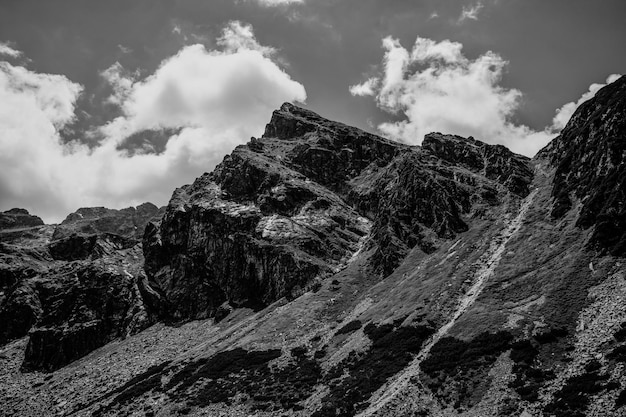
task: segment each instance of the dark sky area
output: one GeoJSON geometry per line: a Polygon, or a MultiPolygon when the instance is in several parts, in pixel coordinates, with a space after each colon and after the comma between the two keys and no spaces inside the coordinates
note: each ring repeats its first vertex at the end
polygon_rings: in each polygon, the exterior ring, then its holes
{"type": "MultiPolygon", "coordinates": [[[[507,62],[494,88],[519,90],[518,104],[507,115],[507,121],[540,131],[550,125],[557,109],[569,102],[575,102],[595,83],[605,83],[608,75],[626,73],[626,2],[622,0],[486,0],[480,1],[436,0],[304,0],[275,5],[269,0],[116,0],[100,1],[78,0],[0,0],[0,42],[20,52],[20,56],[6,61],[36,74],[59,74],[83,88],[76,100],[74,120],[55,124],[60,141],[97,142],[92,132],[126,111],[106,100],[114,89],[101,73],[117,62],[138,82],[154,74],[162,63],[189,45],[202,44],[208,52],[219,48],[218,39],[229,22],[238,21],[253,28],[256,43],[276,49],[271,58],[291,79],[306,88],[306,106],[328,117],[374,132],[379,124],[409,117],[406,109],[396,112],[385,111],[375,97],[355,97],[348,88],[376,75],[380,80],[384,71],[382,39],[391,36],[410,52],[418,36],[437,42],[447,40],[462,43],[464,57],[471,62],[491,51],[507,62]],[[462,20],[463,10],[475,9],[475,13],[462,20]]],[[[164,205],[172,189],[130,198],[109,194],[71,201],[38,203],[37,197],[8,185],[22,169],[16,166],[12,171],[0,171],[0,210],[22,205],[53,220],[63,218],[62,212],[112,199],[112,206],[133,204],[145,197],[164,205]]],[[[167,125],[166,135],[156,133],[154,148],[162,149],[172,131],[179,132],[183,125],[167,125]]],[[[171,181],[188,182],[201,173],[193,170],[171,181]]]]}
{"type": "Polygon", "coordinates": [[[519,113],[519,119],[537,129],[548,123],[557,107],[580,96],[588,86],[626,68],[626,24],[626,2],[619,0],[499,0],[482,9],[478,20],[461,25],[455,24],[464,3],[457,0],[429,1],[403,0],[314,0],[286,9],[264,7],[253,2],[226,0],[118,0],[108,1],[62,0],[51,2],[35,0],[1,0],[0,5],[0,39],[13,41],[32,61],[31,67],[41,72],[62,74],[92,90],[101,82],[97,73],[117,61],[149,73],[165,58],[173,54],[185,44],[200,42],[210,46],[226,22],[235,19],[252,24],[260,43],[277,47],[289,64],[289,74],[307,88],[309,108],[366,128],[366,119],[378,117],[374,107],[351,97],[346,86],[358,82],[369,66],[379,64],[381,56],[380,39],[390,34],[409,46],[417,35],[435,40],[449,39],[462,42],[467,55],[471,57],[492,49],[510,63],[501,85],[520,89],[524,94],[524,104],[519,113]],[[187,34],[188,40],[171,32],[175,25],[187,34]],[[133,54],[123,54],[118,45],[133,49],[133,54]],[[429,19],[434,11],[440,17],[429,19]],[[300,19],[292,18],[294,13],[301,15],[300,19]]]}

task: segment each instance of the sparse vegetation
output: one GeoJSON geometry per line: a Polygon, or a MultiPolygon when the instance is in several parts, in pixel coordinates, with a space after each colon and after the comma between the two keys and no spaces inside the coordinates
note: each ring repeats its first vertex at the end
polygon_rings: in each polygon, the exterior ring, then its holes
{"type": "Polygon", "coordinates": [[[522,400],[532,402],[537,400],[539,390],[545,380],[554,377],[554,373],[543,371],[532,366],[535,360],[540,351],[532,344],[530,340],[524,340],[513,343],[511,351],[510,357],[514,364],[512,369],[515,379],[511,381],[510,386],[513,389],[519,394],[522,400]]]}
{"type": "Polygon", "coordinates": [[[587,414],[585,412],[589,404],[590,397],[606,389],[615,389],[614,383],[604,383],[609,377],[600,373],[600,364],[595,361],[593,361],[587,365],[584,373],[580,375],[570,378],[565,385],[555,396],[553,401],[543,409],[549,415],[557,417],[583,417],[587,414]]]}
{"type": "Polygon", "coordinates": [[[174,374],[166,388],[171,389],[176,387],[176,392],[181,392],[201,379],[215,380],[226,378],[230,375],[245,370],[251,372],[265,366],[268,362],[281,356],[281,351],[278,349],[263,351],[257,351],[249,352],[241,348],[237,348],[229,351],[220,352],[209,358],[204,358],[186,365],[180,370],[174,374]]]}
{"type": "Polygon", "coordinates": [[[132,378],[123,385],[107,394],[106,397],[117,394],[109,404],[105,407],[101,408],[94,412],[94,416],[98,416],[106,412],[119,405],[124,405],[141,396],[150,391],[161,388],[161,379],[164,371],[170,363],[169,360],[158,365],[153,366],[149,368],[144,372],[132,378]]]}
{"type": "Polygon", "coordinates": [[[339,335],[351,333],[361,328],[362,324],[359,320],[355,320],[348,323],[337,331],[335,335],[339,335]]]}
{"type": "Polygon", "coordinates": [[[309,396],[314,386],[321,377],[321,370],[315,361],[307,358],[304,347],[296,347],[291,351],[295,361],[282,368],[273,369],[268,366],[268,362],[281,356],[281,350],[255,351],[240,349],[219,353],[210,358],[189,364],[174,375],[167,388],[172,390],[169,394],[178,401],[188,401],[189,405],[201,407],[216,403],[230,403],[237,394],[246,394],[252,401],[251,407],[258,410],[285,409],[296,409],[300,407],[298,403],[309,396]]]}
{"type": "Polygon", "coordinates": [[[364,331],[373,342],[371,348],[365,353],[359,355],[353,352],[343,362],[331,369],[324,379],[329,383],[330,392],[323,400],[323,407],[314,413],[313,417],[352,416],[365,408],[367,399],[392,376],[409,364],[414,354],[418,352],[423,342],[432,332],[432,328],[422,327],[399,327],[394,329],[393,325],[389,324],[377,326],[370,323],[365,327],[364,331]]]}
{"type": "Polygon", "coordinates": [[[626,406],[626,389],[623,389],[618,396],[616,400],[615,407],[618,408],[625,406],[626,406]]]}
{"type": "Polygon", "coordinates": [[[607,355],[607,359],[616,360],[614,361],[622,362],[626,362],[626,345],[622,345],[615,348],[607,355]]]}
{"type": "Polygon", "coordinates": [[[540,333],[534,336],[534,338],[538,343],[542,345],[544,344],[553,343],[557,341],[561,338],[568,336],[568,331],[564,328],[550,328],[548,331],[540,333]]]}
{"type": "Polygon", "coordinates": [[[613,335],[614,339],[618,342],[625,342],[626,340],[626,322],[624,323],[622,323],[619,330],[613,335]]]}
{"type": "Polygon", "coordinates": [[[505,331],[495,333],[484,332],[468,342],[452,337],[442,338],[432,349],[429,357],[421,363],[421,369],[426,375],[425,381],[430,390],[441,399],[452,404],[457,408],[464,404],[473,402],[472,398],[478,400],[481,395],[481,388],[486,389],[485,383],[489,369],[501,353],[509,349],[512,339],[512,335],[505,331]]]}

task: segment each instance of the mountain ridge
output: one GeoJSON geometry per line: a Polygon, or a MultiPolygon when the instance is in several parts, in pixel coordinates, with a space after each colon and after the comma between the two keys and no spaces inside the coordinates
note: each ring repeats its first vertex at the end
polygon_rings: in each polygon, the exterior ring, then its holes
{"type": "Polygon", "coordinates": [[[497,185],[524,194],[532,175],[524,157],[516,156],[506,149],[471,141],[461,142],[451,136],[429,135],[425,147],[411,147],[394,143],[363,131],[323,119],[319,115],[285,103],[272,117],[262,138],[238,147],[210,174],[202,176],[193,184],[176,190],[158,230],[151,229],[149,234],[156,243],[144,241],[147,270],[150,281],[159,292],[166,294],[166,305],[189,306],[189,302],[179,299],[180,291],[193,291],[185,300],[204,303],[187,313],[174,313],[175,318],[211,316],[223,302],[239,305],[248,302],[266,304],[307,286],[314,278],[331,272],[354,253],[361,238],[373,230],[369,240],[376,242],[374,269],[389,274],[409,249],[417,244],[427,252],[435,249],[440,239],[447,239],[469,228],[461,217],[472,209],[471,197],[483,205],[497,197],[497,185]],[[437,154],[449,152],[466,163],[469,169],[454,166],[437,154]],[[232,286],[242,282],[255,293],[261,291],[263,299],[249,300],[252,295],[232,286]],[[277,277],[288,271],[298,271],[299,280],[291,283],[277,277]],[[212,294],[203,298],[197,292],[204,284],[212,294]],[[177,277],[194,277],[192,282],[176,283],[177,277]],[[395,177],[400,184],[389,188],[389,177],[395,177]],[[226,261],[215,270],[215,263],[226,261]],[[483,171],[484,181],[477,174],[483,171]]]}
{"type": "MultiPolygon", "coordinates": [[[[0,387],[10,394],[6,410],[26,414],[52,409],[61,415],[283,415],[564,416],[621,415],[626,408],[625,356],[626,286],[623,253],[624,164],[626,77],[622,77],[581,106],[558,137],[532,160],[470,138],[433,133],[426,136],[421,148],[399,144],[327,119],[288,103],[273,113],[262,137],[236,148],[215,170],[176,190],[167,207],[147,222],[141,244],[129,224],[130,212],[119,222],[135,245],[128,248],[107,229],[97,228],[94,237],[106,251],[69,262],[89,269],[114,265],[126,256],[134,257],[128,277],[143,311],[137,333],[93,349],[91,332],[84,333],[82,357],[67,367],[57,361],[52,374],[18,372],[29,338],[15,339],[0,349],[6,370],[0,377],[0,387]],[[93,388],[87,393],[80,390],[86,383],[93,388]]],[[[54,234],[47,228],[46,235],[18,256],[44,256],[37,262],[48,262],[37,245],[54,234]]],[[[73,230],[93,231],[96,223],[81,224],[77,218],[73,230]]],[[[76,242],[77,258],[91,242],[76,242]]],[[[42,352],[55,354],[55,346],[48,343],[42,352]]]]}

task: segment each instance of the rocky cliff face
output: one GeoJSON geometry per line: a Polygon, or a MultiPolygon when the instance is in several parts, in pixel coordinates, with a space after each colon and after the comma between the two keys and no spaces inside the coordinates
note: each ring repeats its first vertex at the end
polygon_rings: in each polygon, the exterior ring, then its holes
{"type": "Polygon", "coordinates": [[[306,416],[623,416],[626,409],[626,271],[621,246],[626,234],[623,226],[623,112],[626,95],[623,77],[579,108],[562,134],[532,160],[474,139],[436,133],[427,135],[421,147],[407,147],[327,119],[287,103],[274,113],[263,136],[235,149],[214,171],[175,191],[163,217],[148,221],[143,238],[145,278],[135,262],[142,262],[132,231],[123,236],[110,229],[83,229],[46,242],[55,232],[42,226],[34,245],[22,235],[3,247],[2,257],[19,251],[21,262],[5,262],[5,275],[20,288],[0,305],[28,306],[15,328],[35,326],[28,343],[23,339],[7,343],[0,352],[0,387],[6,394],[7,414],[111,415],[306,416]],[[48,376],[17,371],[21,366],[52,369],[111,339],[151,323],[151,313],[177,326],[159,324],[99,349],[48,376]]]}
{"type": "Polygon", "coordinates": [[[411,148],[323,118],[302,108],[286,104],[275,112],[262,137],[236,149],[214,171],[175,191],[161,223],[149,225],[144,242],[147,272],[152,286],[160,290],[169,316],[174,319],[212,317],[221,304],[265,306],[281,297],[298,295],[315,282],[343,268],[348,260],[367,243],[366,248],[375,250],[372,268],[383,275],[388,275],[415,244],[428,253],[437,249],[441,241],[467,230],[466,219],[480,212],[484,206],[497,204],[510,193],[524,195],[533,176],[527,160],[505,149],[458,137],[431,135],[423,148],[411,148]],[[465,162],[456,165],[454,158],[465,162]]]}
{"type": "Polygon", "coordinates": [[[626,93],[626,77],[621,78],[600,90],[594,98],[582,104],[557,138],[538,155],[547,159],[557,168],[552,193],[555,198],[552,214],[554,218],[561,218],[574,207],[581,211],[577,224],[585,229],[593,227],[593,233],[590,243],[592,247],[604,250],[618,256],[624,256],[626,252],[626,243],[623,232],[626,228],[626,103],[623,97],[626,93]]]}
{"type": "Polygon", "coordinates": [[[5,217],[12,217],[8,227],[0,231],[0,275],[1,279],[0,308],[0,344],[29,334],[29,341],[23,364],[24,369],[43,370],[55,370],[118,337],[134,333],[146,327],[154,320],[145,307],[141,291],[147,292],[143,270],[143,256],[140,242],[135,237],[141,234],[137,230],[158,213],[158,207],[145,203],[136,209],[112,210],[100,208],[83,208],[72,214],[61,224],[56,226],[45,226],[39,217],[30,216],[23,210],[13,210],[4,213],[5,217]]]}
{"type": "Polygon", "coordinates": [[[44,222],[39,217],[31,215],[26,209],[15,208],[10,210],[0,213],[0,229],[5,230],[10,229],[14,229],[38,226],[43,226],[44,222]]]}

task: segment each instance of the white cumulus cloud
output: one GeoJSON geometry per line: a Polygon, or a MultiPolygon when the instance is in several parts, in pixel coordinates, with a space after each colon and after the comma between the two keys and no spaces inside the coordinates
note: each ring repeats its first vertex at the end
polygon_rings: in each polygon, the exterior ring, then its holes
{"type": "Polygon", "coordinates": [[[224,29],[221,37],[216,42],[223,48],[225,52],[234,53],[243,50],[257,51],[266,56],[271,56],[276,52],[275,48],[261,45],[258,43],[254,35],[252,26],[248,24],[244,24],[239,21],[231,21],[224,29]]]}
{"type": "MultiPolygon", "coordinates": [[[[487,52],[472,60],[464,56],[461,43],[445,40],[440,42],[418,37],[410,51],[393,38],[387,37],[381,42],[385,51],[379,76],[369,77],[365,82],[348,87],[353,96],[373,96],[378,107],[390,113],[403,116],[403,120],[379,124],[378,129],[384,135],[401,142],[420,145],[426,133],[437,132],[471,136],[488,143],[505,145],[516,153],[532,156],[558,134],[574,111],[580,104],[593,96],[604,84],[592,84],[588,91],[579,100],[566,104],[557,111],[552,124],[541,130],[534,130],[527,126],[512,122],[512,117],[519,108],[522,94],[519,90],[503,88],[500,83],[507,61],[494,52],[487,52]]],[[[606,83],[614,82],[620,76],[611,74],[606,83]]]]}
{"type": "Polygon", "coordinates": [[[363,83],[351,86],[350,86],[349,90],[352,95],[357,96],[371,96],[375,95],[375,90],[380,81],[375,77],[371,77],[363,83]]]}
{"type": "Polygon", "coordinates": [[[4,42],[0,42],[0,57],[3,56],[7,56],[12,58],[16,58],[20,56],[21,56],[21,52],[11,47],[8,43],[4,42]]]}
{"type": "Polygon", "coordinates": [[[61,144],[59,130],[74,118],[75,103],[83,87],[59,75],[41,74],[4,62],[0,64],[0,163],[0,209],[24,207],[50,221],[57,221],[80,206],[95,206],[122,207],[150,201],[160,204],[166,203],[174,187],[187,183],[203,172],[211,170],[233,147],[261,133],[273,110],[285,101],[305,101],[306,95],[304,87],[289,76],[268,55],[271,49],[258,44],[250,27],[234,21],[226,27],[219,40],[220,50],[207,50],[201,45],[188,46],[164,61],[152,75],[140,80],[116,63],[101,75],[111,83],[114,93],[109,100],[119,106],[122,115],[98,129],[103,138],[94,149],[78,143],[61,144]],[[138,131],[172,129],[175,133],[168,141],[162,153],[128,152],[122,147],[127,137],[138,131]]]}
{"type": "Polygon", "coordinates": [[[475,3],[477,4],[467,6],[463,6],[461,14],[458,20],[458,23],[461,23],[469,19],[472,20],[478,20],[478,15],[483,6],[482,2],[475,3]]]}
{"type": "Polygon", "coordinates": [[[378,126],[382,133],[394,139],[413,144],[420,144],[425,134],[437,131],[475,137],[486,142],[504,144],[518,152],[532,155],[550,139],[541,135],[536,135],[526,126],[515,125],[508,120],[518,108],[521,94],[518,90],[501,88],[499,83],[507,62],[495,53],[488,52],[473,60],[464,57],[461,43],[445,40],[440,42],[418,37],[411,50],[407,50],[395,39],[388,37],[382,41],[385,52],[382,65],[382,72],[379,77],[351,87],[353,94],[372,86],[379,85],[375,92],[375,98],[379,107],[391,113],[399,113],[405,116],[405,120],[385,123],[378,126]]]}
{"type": "Polygon", "coordinates": [[[293,4],[297,4],[304,3],[304,0],[245,0],[248,1],[252,1],[257,3],[263,6],[269,7],[284,6],[293,4]]]}

